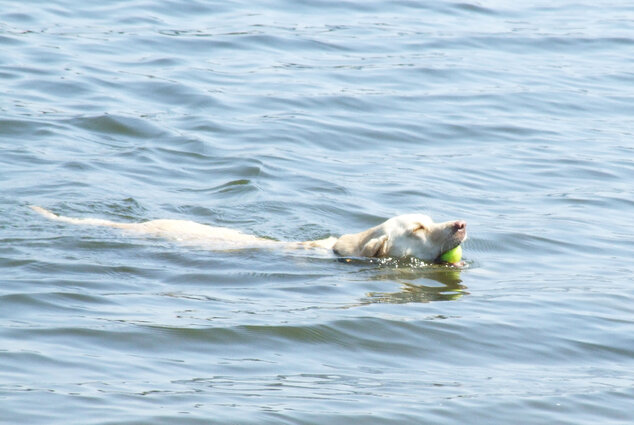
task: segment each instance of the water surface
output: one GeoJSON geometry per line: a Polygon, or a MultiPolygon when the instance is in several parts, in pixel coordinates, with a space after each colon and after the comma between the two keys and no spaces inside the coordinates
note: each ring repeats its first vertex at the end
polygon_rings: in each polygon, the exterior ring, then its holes
{"type": "Polygon", "coordinates": [[[391,424],[424,423],[624,424],[632,422],[634,351],[632,268],[634,214],[633,82],[634,8],[627,2],[463,2],[295,2],[286,0],[259,2],[113,1],[102,4],[71,1],[0,3],[0,242],[0,422],[39,424],[391,424]],[[35,203],[67,216],[129,221],[174,218],[227,227],[278,240],[307,240],[363,230],[399,213],[424,212],[439,220],[466,219],[471,238],[464,244],[465,270],[429,267],[416,261],[343,261],[316,253],[269,250],[214,251],[116,231],[49,222],[27,208],[35,203]]]}

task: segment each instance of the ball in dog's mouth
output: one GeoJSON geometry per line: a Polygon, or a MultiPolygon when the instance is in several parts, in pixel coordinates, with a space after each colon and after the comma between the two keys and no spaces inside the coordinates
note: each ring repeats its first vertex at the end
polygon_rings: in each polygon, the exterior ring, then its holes
{"type": "Polygon", "coordinates": [[[457,264],[461,261],[462,257],[462,248],[460,244],[455,247],[445,252],[439,256],[438,261],[453,264],[457,264]]]}

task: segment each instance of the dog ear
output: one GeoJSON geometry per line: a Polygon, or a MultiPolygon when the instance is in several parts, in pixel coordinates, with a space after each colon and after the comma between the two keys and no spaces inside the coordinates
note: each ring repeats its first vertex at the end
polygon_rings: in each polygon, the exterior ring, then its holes
{"type": "Polygon", "coordinates": [[[421,223],[417,222],[415,223],[413,223],[408,226],[407,229],[408,232],[413,234],[419,231],[426,231],[427,229],[427,227],[421,223]]]}
{"type": "Polygon", "coordinates": [[[377,257],[385,255],[387,246],[388,236],[384,234],[383,236],[371,239],[362,247],[361,251],[361,255],[367,257],[377,257]]]}

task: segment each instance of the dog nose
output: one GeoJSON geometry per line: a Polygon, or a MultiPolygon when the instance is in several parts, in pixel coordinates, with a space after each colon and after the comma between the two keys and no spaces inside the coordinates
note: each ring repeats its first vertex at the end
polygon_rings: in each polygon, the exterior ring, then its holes
{"type": "Polygon", "coordinates": [[[459,221],[455,221],[453,226],[455,231],[463,230],[466,229],[466,222],[462,220],[457,220],[459,221]]]}

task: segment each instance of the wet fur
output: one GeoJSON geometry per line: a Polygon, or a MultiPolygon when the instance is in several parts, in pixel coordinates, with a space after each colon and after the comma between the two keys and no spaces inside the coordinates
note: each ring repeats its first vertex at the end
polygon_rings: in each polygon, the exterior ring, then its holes
{"type": "Polygon", "coordinates": [[[106,226],[143,234],[153,235],[190,243],[207,245],[212,244],[216,247],[236,248],[281,246],[287,248],[309,248],[329,250],[340,256],[349,257],[414,257],[433,262],[444,252],[457,246],[466,239],[466,224],[462,221],[450,221],[442,223],[434,223],[430,217],[422,214],[412,214],[397,216],[367,230],[357,233],[345,234],[338,238],[332,237],[320,240],[299,242],[280,242],[257,237],[231,229],[206,225],[190,221],[162,219],[138,223],[123,223],[91,218],[76,218],[61,216],[37,206],[31,206],[33,210],[52,220],[79,225],[106,226]]]}

